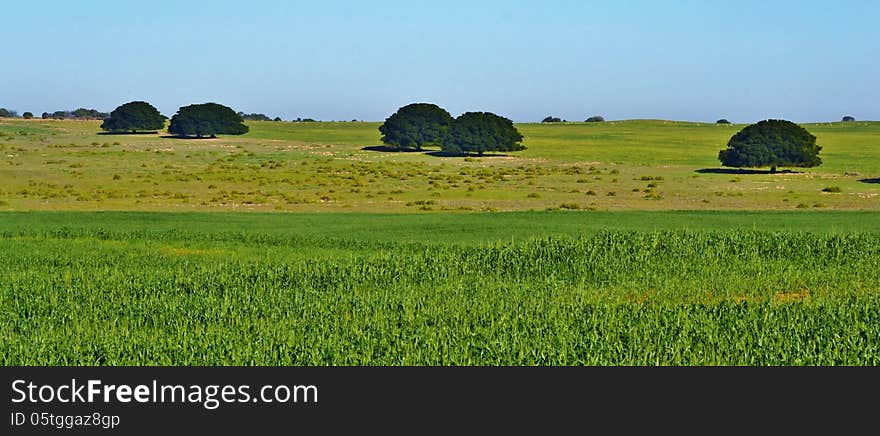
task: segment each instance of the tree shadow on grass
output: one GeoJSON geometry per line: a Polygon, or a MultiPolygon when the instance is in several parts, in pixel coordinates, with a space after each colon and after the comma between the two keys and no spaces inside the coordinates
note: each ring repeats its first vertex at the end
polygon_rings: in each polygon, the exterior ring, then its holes
{"type": "Polygon", "coordinates": [[[738,168],[704,168],[702,169],[695,170],[696,173],[707,174],[718,174],[741,175],[756,175],[761,174],[765,175],[776,174],[800,174],[801,172],[789,170],[790,169],[778,170],[774,173],[769,170],[740,169],[738,168]]]}
{"type": "Polygon", "coordinates": [[[132,132],[128,131],[122,132],[108,132],[100,132],[96,134],[101,135],[119,136],[126,135],[154,135],[160,133],[157,131],[140,131],[132,132]]]}
{"type": "Polygon", "coordinates": [[[485,157],[506,157],[509,155],[503,154],[485,153],[481,156],[475,153],[456,153],[444,151],[434,151],[426,152],[425,155],[436,157],[470,157],[474,158],[485,157]]]}
{"type": "Polygon", "coordinates": [[[860,179],[859,182],[870,184],[880,184],[880,178],[870,178],[866,179],[860,179]]]}
{"type": "Polygon", "coordinates": [[[391,153],[421,153],[428,156],[439,157],[506,157],[506,154],[498,154],[486,153],[481,156],[477,154],[469,153],[465,154],[461,153],[456,153],[440,150],[427,150],[425,149],[419,150],[412,148],[401,147],[401,148],[380,145],[375,146],[370,146],[362,147],[361,150],[368,151],[391,153]]]}
{"type": "Polygon", "coordinates": [[[161,138],[168,139],[191,140],[202,140],[217,139],[217,137],[207,136],[198,137],[196,136],[189,136],[173,135],[169,134],[167,135],[162,135],[161,138]]]}
{"type": "Polygon", "coordinates": [[[392,153],[419,153],[424,150],[418,150],[413,148],[401,147],[400,148],[381,145],[375,146],[367,146],[360,149],[366,151],[370,151],[392,153]]]}

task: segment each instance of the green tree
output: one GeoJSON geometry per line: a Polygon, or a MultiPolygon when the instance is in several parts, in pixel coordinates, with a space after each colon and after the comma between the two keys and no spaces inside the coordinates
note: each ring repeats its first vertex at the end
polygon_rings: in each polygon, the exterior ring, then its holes
{"type": "Polygon", "coordinates": [[[508,119],[489,112],[467,112],[454,120],[448,139],[443,145],[444,151],[457,154],[465,154],[474,152],[481,156],[488,151],[518,151],[526,149],[521,143],[523,137],[515,127],[512,121],[508,119]]]}
{"type": "Polygon", "coordinates": [[[218,134],[240,135],[248,132],[249,128],[243,123],[243,119],[232,109],[226,106],[212,102],[212,103],[197,104],[181,107],[172,118],[168,131],[179,136],[194,136],[198,137],[209,136],[214,137],[218,134]]]}
{"type": "Polygon", "coordinates": [[[104,119],[110,116],[109,114],[101,112],[95,109],[79,108],[71,112],[72,116],[76,118],[83,119],[104,119]]]}
{"type": "Polygon", "coordinates": [[[542,123],[558,123],[562,122],[562,119],[558,117],[548,116],[542,120],[542,123]]]}
{"type": "Polygon", "coordinates": [[[25,119],[32,119],[34,116],[32,112],[27,111],[22,114],[22,117],[25,119]]]}
{"type": "Polygon", "coordinates": [[[17,116],[17,115],[16,111],[5,109],[7,108],[0,108],[0,118],[13,118],[17,116]]]}
{"type": "Polygon", "coordinates": [[[716,121],[716,124],[723,125],[727,125],[732,123],[726,119],[720,119],[716,121]]]}
{"type": "Polygon", "coordinates": [[[842,122],[853,122],[857,120],[854,117],[850,116],[845,116],[842,118],[842,122]]]}
{"type": "Polygon", "coordinates": [[[272,119],[265,114],[257,113],[247,114],[243,112],[239,111],[237,115],[241,116],[243,120],[250,121],[272,121],[272,119]]]}
{"type": "Polygon", "coordinates": [[[123,132],[128,131],[133,133],[139,130],[144,131],[157,131],[162,129],[165,124],[165,119],[155,107],[148,103],[143,101],[133,101],[120,106],[111,112],[109,118],[105,119],[101,126],[102,130],[114,132],[123,132]]]}
{"type": "Polygon", "coordinates": [[[727,144],[727,148],[719,152],[719,159],[724,166],[737,167],[771,167],[771,173],[775,173],[778,166],[803,167],[815,167],[822,163],[819,153],[822,147],[816,144],[816,137],[800,126],[790,121],[770,119],[746,127],[732,137],[727,144]]]}
{"type": "Polygon", "coordinates": [[[444,109],[436,105],[427,103],[415,103],[399,108],[397,112],[386,119],[379,129],[382,134],[381,142],[396,147],[414,147],[419,151],[425,144],[443,144],[450,131],[453,120],[452,116],[444,109]]]}
{"type": "Polygon", "coordinates": [[[585,120],[585,122],[591,123],[598,122],[603,122],[605,121],[604,117],[600,116],[592,116],[585,120]]]}

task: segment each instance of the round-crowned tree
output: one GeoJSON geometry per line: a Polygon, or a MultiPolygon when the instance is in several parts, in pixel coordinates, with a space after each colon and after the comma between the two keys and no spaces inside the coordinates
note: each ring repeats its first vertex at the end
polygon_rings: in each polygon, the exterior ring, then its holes
{"type": "Polygon", "coordinates": [[[400,108],[378,128],[382,135],[381,139],[383,143],[396,147],[413,147],[420,151],[425,144],[443,144],[449,134],[453,120],[452,116],[444,109],[434,104],[426,103],[414,103],[400,108]]]}
{"type": "Polygon", "coordinates": [[[603,122],[606,120],[601,116],[592,116],[585,120],[585,122],[591,123],[596,122],[603,122]]]}
{"type": "Polygon", "coordinates": [[[34,117],[33,113],[28,111],[23,113],[22,116],[25,119],[31,119],[34,117]]]}
{"type": "Polygon", "coordinates": [[[476,153],[481,156],[488,151],[518,151],[526,149],[521,143],[523,137],[515,127],[511,120],[488,112],[467,112],[454,120],[448,141],[443,144],[443,150],[449,153],[460,154],[476,153]]]}
{"type": "Polygon", "coordinates": [[[148,103],[143,101],[133,101],[120,106],[111,112],[109,118],[105,119],[101,126],[102,130],[113,132],[157,131],[162,129],[165,123],[165,119],[155,107],[148,103]]]}
{"type": "Polygon", "coordinates": [[[719,152],[719,159],[724,166],[737,167],[771,167],[771,173],[775,173],[778,166],[801,167],[815,167],[822,163],[819,153],[822,147],[816,144],[816,137],[800,126],[790,121],[770,119],[746,127],[732,137],[727,144],[727,148],[719,152]]]}
{"type": "Polygon", "coordinates": [[[562,119],[558,117],[548,116],[549,117],[545,117],[542,121],[542,123],[559,123],[564,121],[562,119]]]}
{"type": "Polygon", "coordinates": [[[168,131],[179,136],[193,136],[200,137],[207,136],[214,137],[219,134],[239,135],[247,133],[250,129],[244,123],[242,117],[229,107],[212,102],[212,103],[197,104],[181,107],[176,114],[172,117],[168,131]]]}
{"type": "Polygon", "coordinates": [[[720,119],[716,121],[716,124],[723,125],[728,125],[732,123],[726,119],[720,119]]]}
{"type": "Polygon", "coordinates": [[[850,116],[845,116],[842,118],[842,122],[852,122],[856,121],[854,117],[850,116]]]}

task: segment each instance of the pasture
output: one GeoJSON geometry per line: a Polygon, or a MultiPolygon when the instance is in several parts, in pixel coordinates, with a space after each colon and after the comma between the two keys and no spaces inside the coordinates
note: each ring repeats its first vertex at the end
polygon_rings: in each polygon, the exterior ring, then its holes
{"type": "Polygon", "coordinates": [[[380,151],[378,123],[300,123],[248,122],[252,132],[242,136],[222,136],[216,139],[187,140],[168,138],[161,134],[127,135],[99,135],[98,121],[0,120],[0,210],[71,210],[371,212],[597,210],[880,210],[880,122],[806,124],[822,146],[823,166],[772,175],[721,168],[716,156],[732,134],[744,126],[657,121],[631,121],[550,125],[519,124],[527,150],[506,155],[464,158],[441,157],[427,153],[380,151]]]}

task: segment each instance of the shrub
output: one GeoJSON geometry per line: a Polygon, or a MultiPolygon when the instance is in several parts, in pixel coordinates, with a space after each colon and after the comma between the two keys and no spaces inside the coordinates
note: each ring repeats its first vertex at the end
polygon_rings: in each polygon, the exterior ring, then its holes
{"type": "Polygon", "coordinates": [[[732,123],[726,119],[720,119],[716,121],[716,124],[723,125],[727,125],[732,123]]]}

